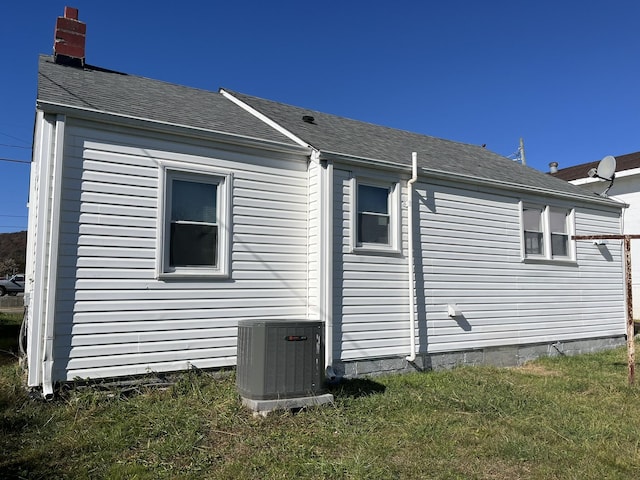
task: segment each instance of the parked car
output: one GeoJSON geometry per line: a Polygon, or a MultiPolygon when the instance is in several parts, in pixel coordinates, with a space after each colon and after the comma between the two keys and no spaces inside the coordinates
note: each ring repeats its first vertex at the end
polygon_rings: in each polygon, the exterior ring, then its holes
{"type": "Polygon", "coordinates": [[[7,279],[0,280],[0,296],[9,295],[16,295],[24,292],[25,278],[24,274],[16,274],[7,279]]]}

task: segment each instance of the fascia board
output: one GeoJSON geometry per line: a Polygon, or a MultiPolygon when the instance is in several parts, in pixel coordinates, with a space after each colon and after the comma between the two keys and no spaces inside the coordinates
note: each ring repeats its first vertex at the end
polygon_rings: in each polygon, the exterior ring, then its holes
{"type": "MultiPolygon", "coordinates": [[[[632,168],[634,169],[623,170],[615,172],[615,179],[623,178],[636,175],[640,175],[640,168],[632,168]]],[[[603,181],[597,178],[585,177],[584,178],[580,178],[568,181],[575,185],[589,184],[590,183],[602,182],[603,181]]]]}

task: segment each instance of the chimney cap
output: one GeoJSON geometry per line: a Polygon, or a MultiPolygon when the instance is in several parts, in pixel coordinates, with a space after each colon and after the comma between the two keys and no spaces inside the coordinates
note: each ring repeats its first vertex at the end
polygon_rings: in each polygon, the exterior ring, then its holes
{"type": "Polygon", "coordinates": [[[65,6],[64,9],[64,18],[70,18],[68,19],[78,20],[79,13],[78,9],[73,7],[65,6]]]}
{"type": "Polygon", "coordinates": [[[557,173],[558,171],[558,162],[557,162],[554,161],[549,163],[549,173],[557,173]]]}

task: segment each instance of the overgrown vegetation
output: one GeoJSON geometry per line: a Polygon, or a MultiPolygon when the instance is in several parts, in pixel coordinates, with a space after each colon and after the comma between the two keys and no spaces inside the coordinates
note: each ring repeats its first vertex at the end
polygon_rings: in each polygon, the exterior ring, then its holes
{"type": "Polygon", "coordinates": [[[111,390],[76,388],[64,390],[58,399],[48,403],[30,398],[21,385],[21,373],[15,361],[3,362],[0,372],[0,407],[3,413],[0,428],[0,471],[5,478],[166,478],[257,479],[284,478],[377,479],[456,478],[525,479],[640,479],[640,388],[627,386],[626,350],[620,349],[593,355],[544,359],[515,369],[470,368],[348,381],[334,388],[335,404],[294,413],[278,412],[265,418],[255,417],[239,404],[232,373],[223,376],[194,371],[184,374],[172,387],[111,390]]]}

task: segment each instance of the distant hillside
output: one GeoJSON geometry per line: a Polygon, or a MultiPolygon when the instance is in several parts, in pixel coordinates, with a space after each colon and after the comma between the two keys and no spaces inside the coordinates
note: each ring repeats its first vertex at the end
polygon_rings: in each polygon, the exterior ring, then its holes
{"type": "Polygon", "coordinates": [[[0,278],[4,278],[5,274],[10,274],[15,269],[19,273],[23,273],[25,269],[26,255],[26,245],[27,231],[22,231],[13,233],[0,233],[0,278]]]}

